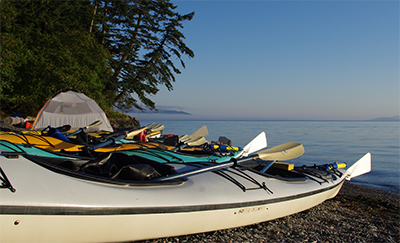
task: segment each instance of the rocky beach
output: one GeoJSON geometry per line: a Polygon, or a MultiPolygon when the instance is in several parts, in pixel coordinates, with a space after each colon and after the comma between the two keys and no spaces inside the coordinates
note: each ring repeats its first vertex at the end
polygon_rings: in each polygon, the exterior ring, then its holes
{"type": "Polygon", "coordinates": [[[239,242],[311,242],[317,243],[322,242],[383,242],[392,243],[400,242],[400,228],[399,203],[400,195],[392,194],[381,190],[369,188],[346,182],[337,196],[315,207],[305,211],[279,219],[243,227],[190,235],[142,241],[140,243],[169,243],[186,242],[224,242],[228,243],[239,242]]]}
{"type": "MultiPolygon", "coordinates": [[[[204,233],[174,237],[141,241],[141,243],[176,242],[400,242],[400,195],[377,189],[369,188],[349,182],[346,182],[340,192],[336,197],[308,210],[292,215],[274,220],[248,226],[204,233]]],[[[24,129],[17,126],[9,126],[0,121],[1,130],[12,131],[19,131],[24,129]]],[[[119,123],[118,127],[124,128],[127,126],[119,123]]],[[[129,122],[136,122],[135,119],[129,122]]],[[[136,126],[140,126],[137,122],[136,126]]]]}

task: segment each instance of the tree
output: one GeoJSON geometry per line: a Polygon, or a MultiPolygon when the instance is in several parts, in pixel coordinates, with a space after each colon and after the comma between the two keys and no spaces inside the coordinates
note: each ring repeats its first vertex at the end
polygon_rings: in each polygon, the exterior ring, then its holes
{"type": "Polygon", "coordinates": [[[23,65],[25,61],[29,55],[28,51],[22,40],[14,33],[15,26],[13,24],[17,15],[17,10],[12,3],[3,1],[0,2],[1,18],[1,46],[0,44],[1,59],[0,63],[1,67],[0,71],[1,77],[0,93],[1,95],[1,103],[2,109],[5,107],[12,107],[14,95],[10,94],[14,92],[14,83],[20,83],[20,79],[15,71],[16,67],[23,65]]]}
{"type": "Polygon", "coordinates": [[[112,73],[107,61],[111,58],[108,51],[104,49],[102,45],[98,43],[96,38],[89,35],[89,28],[92,15],[90,2],[74,1],[1,1],[1,14],[2,18],[1,29],[1,108],[3,112],[11,114],[16,111],[28,115],[34,115],[51,95],[62,88],[72,87],[83,92],[96,100],[106,102],[103,94],[105,87],[105,82],[112,73]]]}
{"type": "Polygon", "coordinates": [[[97,35],[99,41],[109,50],[113,57],[110,64],[114,72],[112,76],[106,83],[107,99],[112,101],[116,107],[123,109],[134,107],[142,109],[137,103],[138,99],[145,105],[152,109],[156,108],[154,102],[146,96],[150,94],[154,95],[158,93],[158,85],[165,85],[169,91],[173,89],[172,83],[175,79],[174,74],[179,74],[180,70],[175,65],[171,57],[176,57],[184,68],[185,64],[182,59],[182,54],[194,58],[194,52],[183,43],[185,36],[178,30],[183,27],[183,22],[193,18],[194,12],[182,15],[174,11],[177,7],[168,1],[160,0],[156,1],[130,0],[120,0],[118,1],[96,1],[99,31],[97,35]]]}
{"type": "Polygon", "coordinates": [[[69,0],[61,1],[38,0],[24,1],[11,1],[1,0],[1,7],[1,77],[0,96],[2,112],[9,114],[18,112],[33,116],[51,95],[61,89],[69,87],[79,90],[102,104],[107,110],[114,105],[119,108],[129,108],[133,106],[142,109],[137,103],[139,101],[154,110],[155,104],[147,96],[157,94],[159,85],[164,85],[172,91],[175,75],[180,73],[173,59],[178,60],[185,67],[182,56],[194,57],[194,53],[182,42],[186,37],[178,30],[183,27],[183,22],[193,18],[194,12],[184,15],[175,12],[176,7],[167,0],[120,0],[114,1],[98,0],[76,1],[69,0]]]}

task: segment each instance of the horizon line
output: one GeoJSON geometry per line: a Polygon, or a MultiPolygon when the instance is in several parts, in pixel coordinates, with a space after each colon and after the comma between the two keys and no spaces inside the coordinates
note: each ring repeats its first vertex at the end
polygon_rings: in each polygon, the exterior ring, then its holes
{"type": "Polygon", "coordinates": [[[378,122],[382,121],[389,122],[394,121],[399,123],[400,119],[381,119],[377,118],[373,119],[326,119],[170,119],[166,118],[162,119],[152,119],[144,118],[146,119],[141,119],[139,120],[148,121],[156,120],[175,121],[378,121],[378,122]]]}

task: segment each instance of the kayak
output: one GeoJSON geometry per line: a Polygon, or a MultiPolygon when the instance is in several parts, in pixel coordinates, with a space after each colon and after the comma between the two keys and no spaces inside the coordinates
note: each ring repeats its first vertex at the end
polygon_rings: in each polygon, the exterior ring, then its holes
{"type": "MultiPolygon", "coordinates": [[[[239,150],[230,148],[225,146],[225,149],[209,149],[205,148],[196,152],[187,153],[180,151],[169,151],[164,148],[166,147],[161,145],[155,150],[155,144],[151,143],[136,143],[135,149],[117,151],[117,152],[126,154],[130,156],[134,156],[162,163],[173,162],[179,163],[200,162],[222,162],[230,160],[232,158],[238,158],[249,154],[266,147],[267,145],[266,137],[264,132],[262,132],[242,149],[239,150]],[[154,145],[154,147],[148,146],[144,147],[140,147],[139,144],[150,145],[154,145]]],[[[40,148],[43,146],[33,146],[29,144],[22,144],[14,143],[1,139],[5,138],[0,135],[0,149],[1,149],[9,153],[13,153],[26,154],[47,157],[66,157],[74,155],[74,153],[63,153],[56,151],[40,148]]],[[[82,157],[82,155],[76,154],[75,157],[82,157]]]]}
{"type": "MultiPolygon", "coordinates": [[[[198,155],[186,154],[179,152],[172,152],[166,151],[159,149],[152,149],[139,149],[124,151],[119,151],[119,153],[124,153],[130,156],[136,156],[145,158],[159,162],[175,162],[179,163],[180,162],[184,163],[191,162],[219,162],[224,157],[230,157],[224,160],[225,161],[235,157],[233,153],[225,154],[214,154],[205,155],[205,153],[198,155]]],[[[18,154],[22,155],[25,154],[39,156],[43,157],[66,158],[87,158],[83,156],[74,155],[73,153],[62,153],[44,149],[37,147],[24,144],[10,143],[12,142],[0,140],[0,150],[4,154],[18,154]]]]}
{"type": "MultiPolygon", "coordinates": [[[[18,137],[22,136],[23,137],[37,136],[52,137],[56,138],[60,140],[68,142],[75,141],[76,144],[88,144],[90,140],[86,137],[92,136],[93,140],[105,136],[113,137],[115,136],[126,135],[120,138],[122,138],[131,136],[132,137],[144,132],[151,131],[153,124],[140,128],[134,129],[130,131],[126,130],[122,130],[114,132],[108,132],[102,131],[94,133],[86,133],[85,130],[101,125],[102,123],[101,121],[97,121],[90,124],[75,131],[69,129],[72,127],[69,125],[65,125],[61,127],[53,128],[49,126],[42,131],[31,131],[9,132],[0,132],[0,135],[8,135],[9,138],[12,135],[18,137]],[[83,143],[82,140],[87,140],[83,143]],[[75,139],[79,136],[79,139],[75,139]]],[[[30,140],[26,138],[28,144],[30,140]]]]}
{"type": "MultiPolygon", "coordinates": [[[[93,149],[87,145],[76,144],[52,137],[48,136],[43,136],[23,134],[0,134],[0,141],[7,141],[19,147],[18,150],[27,150],[28,147],[20,146],[22,143],[42,150],[28,149],[27,153],[33,155],[39,155],[44,151],[61,152],[65,154],[73,154],[77,156],[88,155],[96,156],[102,153],[113,152],[120,152],[146,158],[154,161],[163,162],[221,162],[230,160],[232,158],[238,158],[250,154],[267,146],[266,136],[263,131],[243,148],[234,147],[223,145],[218,146],[212,145],[215,149],[207,146],[181,147],[176,147],[154,142],[141,142],[116,144],[116,143],[104,146],[99,145],[94,145],[93,149]]],[[[112,138],[110,142],[115,142],[112,138]]]]}
{"type": "MultiPolygon", "coordinates": [[[[87,145],[80,144],[76,144],[71,142],[67,142],[57,138],[49,136],[38,135],[22,134],[0,134],[0,140],[8,141],[14,143],[23,144],[27,144],[44,149],[55,151],[78,152],[83,150],[87,145]]],[[[108,152],[125,150],[147,148],[160,148],[168,150],[174,149],[176,147],[161,144],[154,142],[135,142],[137,143],[130,142],[132,143],[115,144],[111,144],[105,147],[102,147],[96,150],[98,152],[108,152]]],[[[195,148],[184,148],[188,151],[193,151],[195,148]]]]}
{"type": "Polygon", "coordinates": [[[267,141],[265,132],[261,132],[260,134],[253,139],[243,148],[226,145],[206,144],[208,145],[203,146],[201,150],[187,151],[183,148],[178,150],[175,149],[171,150],[147,149],[141,149],[118,151],[115,153],[123,153],[130,156],[139,157],[145,159],[162,163],[168,163],[172,162],[179,163],[208,162],[218,163],[228,161],[233,158],[237,158],[246,157],[251,154],[259,150],[264,149],[267,145],[267,141]]]}
{"type": "MultiPolygon", "coordinates": [[[[68,137],[75,138],[77,133],[84,132],[91,128],[99,126],[103,123],[99,120],[95,122],[77,130],[71,130],[71,125],[65,125],[60,127],[54,128],[61,131],[59,132],[64,132],[68,137]]],[[[145,136],[148,138],[161,138],[162,132],[165,127],[161,124],[151,124],[146,127],[146,132],[145,136]]],[[[0,131],[0,134],[16,134],[39,135],[48,135],[48,130],[52,128],[50,126],[42,131],[40,130],[24,130],[16,132],[10,131],[0,131]]],[[[87,132],[88,135],[99,138],[103,136],[108,136],[125,130],[121,130],[113,132],[105,131],[87,132]]]]}
{"type": "Polygon", "coordinates": [[[303,166],[293,168],[293,164],[273,161],[284,161],[300,156],[304,151],[302,145],[295,143],[289,143],[264,150],[246,158],[220,163],[159,163],[149,160],[134,158],[122,153],[106,153],[94,160],[76,160],[7,153],[0,155],[0,161],[2,188],[0,188],[0,242],[123,242],[184,235],[230,228],[253,224],[286,216],[311,208],[336,195],[345,181],[369,171],[371,164],[371,155],[368,153],[349,168],[335,163],[309,167],[303,166]],[[110,176],[100,169],[118,167],[110,176]]]}
{"type": "MultiPolygon", "coordinates": [[[[152,129],[154,126],[157,129],[164,129],[163,125],[156,124],[156,127],[152,124],[141,128],[130,131],[121,131],[100,136],[104,139],[103,140],[89,135],[83,132],[88,128],[98,126],[101,122],[97,121],[66,136],[56,128],[49,127],[47,135],[30,133],[16,133],[12,132],[6,133],[0,133],[0,140],[8,141],[12,143],[25,144],[52,151],[77,154],[83,151],[87,154],[92,154],[92,152],[100,153],[118,151],[122,151],[138,149],[146,149],[150,148],[157,149],[190,152],[200,152],[204,149],[198,146],[207,143],[204,137],[208,135],[208,131],[205,125],[190,135],[185,135],[180,138],[176,136],[166,139],[162,142],[158,140],[151,142],[136,141],[128,138],[133,138],[134,136],[152,129]],[[70,139],[77,136],[81,134],[81,139],[70,139]],[[168,141],[175,141],[173,142],[166,142],[168,141]],[[178,141],[180,146],[178,148],[178,141]]],[[[67,125],[62,128],[63,131],[69,129],[67,125]]],[[[259,139],[256,143],[261,144],[264,142],[259,139]]],[[[266,137],[264,144],[266,145],[266,137]]]]}

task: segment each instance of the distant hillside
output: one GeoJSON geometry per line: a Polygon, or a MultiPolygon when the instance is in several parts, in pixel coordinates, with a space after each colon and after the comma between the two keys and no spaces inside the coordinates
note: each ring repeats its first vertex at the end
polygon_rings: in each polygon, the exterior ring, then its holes
{"type": "Polygon", "coordinates": [[[400,121],[400,116],[394,116],[392,117],[382,117],[373,119],[371,120],[378,121],[400,121]]]}

